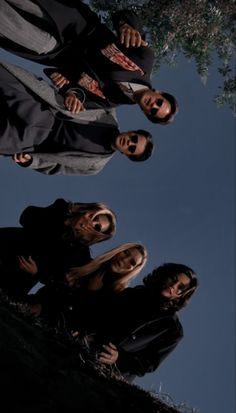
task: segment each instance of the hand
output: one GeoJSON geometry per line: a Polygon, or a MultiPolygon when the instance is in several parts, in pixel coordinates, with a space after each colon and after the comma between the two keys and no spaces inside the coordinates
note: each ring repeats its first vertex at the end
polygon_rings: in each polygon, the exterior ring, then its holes
{"type": "Polygon", "coordinates": [[[126,23],[119,27],[120,33],[120,42],[126,46],[127,48],[131,46],[133,47],[148,46],[148,43],[142,39],[141,35],[140,35],[139,31],[135,30],[133,27],[126,23]]]}
{"type": "Polygon", "coordinates": [[[40,304],[29,304],[28,306],[30,314],[31,314],[35,317],[41,316],[40,315],[42,311],[42,305],[40,304]]]}
{"type": "Polygon", "coordinates": [[[33,159],[32,156],[26,153],[17,153],[13,155],[12,158],[16,163],[27,164],[25,163],[30,163],[32,160],[33,159]]]}
{"type": "Polygon", "coordinates": [[[94,276],[89,280],[88,285],[88,290],[97,291],[95,290],[100,290],[103,286],[103,280],[104,274],[99,274],[94,276]]]}
{"type": "Polygon", "coordinates": [[[38,268],[36,263],[32,258],[30,255],[28,259],[27,259],[22,256],[18,256],[19,264],[19,268],[23,271],[32,275],[36,275],[38,271],[38,268]]]}
{"type": "Polygon", "coordinates": [[[69,84],[69,80],[64,76],[61,74],[57,72],[55,72],[50,75],[50,78],[55,86],[59,89],[68,84],[69,84]]]}
{"type": "Polygon", "coordinates": [[[80,332],[78,331],[71,330],[71,334],[73,338],[78,338],[80,334],[80,332]]]}
{"type": "Polygon", "coordinates": [[[98,358],[98,361],[105,364],[111,365],[115,363],[116,363],[117,360],[119,355],[118,351],[115,345],[111,343],[107,344],[109,345],[103,345],[103,347],[105,350],[105,352],[101,352],[98,358]]]}
{"type": "Polygon", "coordinates": [[[73,268],[68,271],[68,272],[65,276],[65,278],[70,287],[72,287],[76,285],[78,283],[79,279],[78,272],[77,268],[73,268]]]}
{"type": "Polygon", "coordinates": [[[85,111],[85,108],[82,103],[76,96],[74,93],[70,92],[68,92],[65,97],[64,103],[66,107],[70,112],[74,113],[78,113],[82,111],[85,111]]]}

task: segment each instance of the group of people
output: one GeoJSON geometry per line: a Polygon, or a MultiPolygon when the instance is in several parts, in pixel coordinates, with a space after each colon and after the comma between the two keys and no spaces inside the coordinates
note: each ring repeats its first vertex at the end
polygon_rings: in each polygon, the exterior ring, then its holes
{"type": "MultiPolygon", "coordinates": [[[[144,161],[152,155],[154,144],[150,133],[138,128],[125,132],[120,131],[116,117],[115,108],[120,105],[137,105],[151,122],[166,126],[173,121],[178,111],[177,101],[171,94],[152,88],[151,79],[154,55],[146,40],[145,35],[135,14],[125,9],[112,15],[116,34],[100,21],[99,17],[84,3],[78,0],[0,0],[0,46],[10,52],[43,65],[47,81],[21,67],[5,62],[0,62],[0,154],[11,157],[19,165],[47,174],[89,175],[98,173],[117,151],[125,155],[132,161],[144,161]]],[[[75,203],[58,199],[48,207],[28,206],[20,217],[21,228],[0,228],[0,288],[9,295],[26,303],[33,316],[44,318],[51,325],[64,330],[72,338],[85,337],[98,362],[108,365],[116,365],[123,376],[130,381],[136,376],[141,376],[156,369],[165,357],[176,347],[183,335],[183,330],[177,314],[189,301],[198,284],[195,272],[184,264],[166,263],[156,268],[144,278],[142,284],[130,288],[129,283],[140,273],[147,261],[147,249],[139,243],[125,243],[102,254],[95,258],[91,257],[90,247],[96,243],[107,240],[116,233],[116,215],[107,205],[100,203],[75,203]],[[28,292],[40,281],[44,286],[33,295],[28,292]]]]}
{"type": "Polygon", "coordinates": [[[36,317],[42,317],[51,325],[64,331],[72,337],[86,337],[99,362],[110,365],[115,365],[127,380],[132,380],[136,375],[141,376],[156,369],[164,358],[175,348],[183,335],[183,329],[176,313],[186,305],[197,287],[197,279],[193,269],[181,264],[167,263],[154,269],[152,273],[145,277],[142,284],[134,287],[128,285],[140,272],[147,262],[147,249],[139,243],[125,243],[91,259],[90,246],[110,238],[116,233],[116,215],[108,206],[100,203],[76,203],[68,202],[63,199],[57,199],[53,204],[46,207],[29,206],[22,213],[20,219],[21,228],[0,228],[0,288],[10,296],[27,304],[31,313],[36,317]],[[34,294],[28,294],[30,290],[39,281],[44,285],[34,294]]]}
{"type": "Polygon", "coordinates": [[[1,117],[0,140],[0,154],[11,156],[20,166],[29,167],[46,174],[81,174],[86,175],[98,173],[117,151],[125,155],[132,161],[144,161],[151,156],[154,144],[150,133],[144,130],[120,132],[115,113],[115,107],[125,104],[132,105],[137,104],[150,121],[164,125],[172,122],[178,110],[176,99],[171,94],[153,89],[150,78],[154,60],[154,53],[145,40],[145,36],[135,14],[127,10],[120,11],[114,14],[113,20],[116,36],[85,3],[77,0],[2,0],[0,6],[0,46],[17,55],[47,66],[45,72],[55,86],[54,88],[47,82],[22,68],[6,62],[0,62],[1,117]]]}

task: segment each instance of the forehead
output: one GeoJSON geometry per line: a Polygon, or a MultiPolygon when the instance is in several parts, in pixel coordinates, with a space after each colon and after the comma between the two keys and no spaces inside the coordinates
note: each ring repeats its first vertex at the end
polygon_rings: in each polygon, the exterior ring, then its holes
{"type": "Polygon", "coordinates": [[[137,258],[139,261],[139,263],[142,259],[142,254],[138,248],[136,247],[132,247],[130,248],[126,250],[125,249],[126,253],[128,252],[130,256],[137,258]]]}
{"type": "Polygon", "coordinates": [[[93,219],[93,221],[102,222],[109,222],[109,219],[107,214],[102,213],[98,213],[93,219]]]}
{"type": "Polygon", "coordinates": [[[147,137],[143,135],[139,134],[137,134],[138,138],[138,141],[136,145],[136,149],[135,154],[137,155],[141,155],[145,150],[147,142],[147,137]]]}
{"type": "Polygon", "coordinates": [[[180,282],[186,285],[188,285],[190,283],[190,279],[186,274],[182,273],[181,273],[177,275],[178,282],[180,282]]]}

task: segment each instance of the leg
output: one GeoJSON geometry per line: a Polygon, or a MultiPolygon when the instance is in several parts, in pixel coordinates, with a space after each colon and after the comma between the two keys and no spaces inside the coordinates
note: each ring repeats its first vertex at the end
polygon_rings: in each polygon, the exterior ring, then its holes
{"type": "Polygon", "coordinates": [[[0,94],[1,98],[0,103],[0,154],[9,155],[21,152],[33,152],[34,148],[34,145],[38,145],[46,140],[54,124],[55,119],[48,105],[43,102],[11,74],[4,68],[0,66],[0,94]]]}
{"type": "Polygon", "coordinates": [[[26,48],[39,54],[44,54],[54,49],[57,45],[56,39],[50,34],[31,23],[35,17],[42,19],[48,19],[40,8],[40,7],[28,0],[1,0],[0,7],[0,19],[1,23],[0,28],[0,37],[6,38],[14,43],[26,48]]]}

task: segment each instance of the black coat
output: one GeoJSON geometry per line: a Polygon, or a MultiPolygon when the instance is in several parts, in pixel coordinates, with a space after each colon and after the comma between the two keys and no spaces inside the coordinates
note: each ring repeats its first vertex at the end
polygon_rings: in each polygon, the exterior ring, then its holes
{"type": "Polygon", "coordinates": [[[58,63],[63,56],[65,51],[71,46],[75,40],[82,42],[96,25],[100,24],[100,20],[96,14],[92,12],[88,6],[78,0],[35,0],[35,3],[39,5],[48,15],[50,22],[47,22],[42,19],[35,19],[37,26],[50,33],[57,39],[59,46],[53,51],[43,55],[39,55],[32,51],[18,45],[6,38],[0,38],[0,45],[8,51],[27,59],[32,60],[38,63],[46,65],[54,65],[58,63]]]}
{"type": "Polygon", "coordinates": [[[71,233],[65,231],[64,220],[66,219],[68,210],[68,202],[62,199],[58,199],[51,205],[47,207],[41,207],[29,206],[23,212],[20,218],[21,228],[0,228],[0,286],[4,291],[13,296],[19,298],[23,296],[39,281],[43,283],[48,283],[50,279],[63,280],[67,269],[74,266],[80,266],[88,263],[91,259],[89,247],[83,245],[72,238],[71,233]],[[36,261],[38,268],[38,272],[36,276],[30,275],[19,269],[18,256],[31,257],[36,261]]]}
{"type": "Polygon", "coordinates": [[[40,302],[43,306],[43,315],[54,324],[61,325],[61,320],[68,331],[77,330],[94,338],[92,348],[97,351],[101,351],[101,344],[112,342],[117,346],[119,353],[117,366],[124,376],[128,378],[132,376],[142,376],[157,369],[160,364],[177,345],[183,336],[183,328],[176,314],[172,312],[161,310],[158,304],[158,298],[144,286],[129,288],[118,294],[103,290],[96,292],[90,292],[83,287],[73,289],[54,283],[38,292],[34,302],[40,302]]]}
{"type": "MultiPolygon", "coordinates": [[[[119,43],[118,39],[111,30],[101,23],[99,17],[85,4],[75,0],[68,1],[56,0],[35,0],[35,2],[43,8],[50,18],[52,23],[48,31],[52,33],[59,41],[59,45],[56,50],[42,55],[38,55],[17,45],[6,39],[0,38],[1,46],[11,52],[20,56],[48,66],[55,66],[61,72],[72,80],[69,87],[73,87],[77,85],[78,76],[84,71],[99,82],[100,87],[107,99],[105,100],[99,97],[86,91],[86,98],[85,105],[86,109],[104,107],[114,107],[121,104],[130,104],[135,103],[126,96],[122,92],[116,83],[118,81],[127,81],[142,84],[146,86],[151,87],[150,77],[153,65],[154,57],[153,51],[148,47],[131,48],[126,48],[119,43]],[[130,72],[111,62],[102,56],[100,49],[111,43],[116,43],[123,53],[139,66],[144,72],[143,76],[138,72],[130,72]]],[[[126,22],[141,32],[140,24],[135,14],[126,10],[114,14],[113,19],[114,27],[118,30],[119,22],[126,22]]],[[[42,22],[42,28],[46,29],[44,20],[42,22]]]]}

